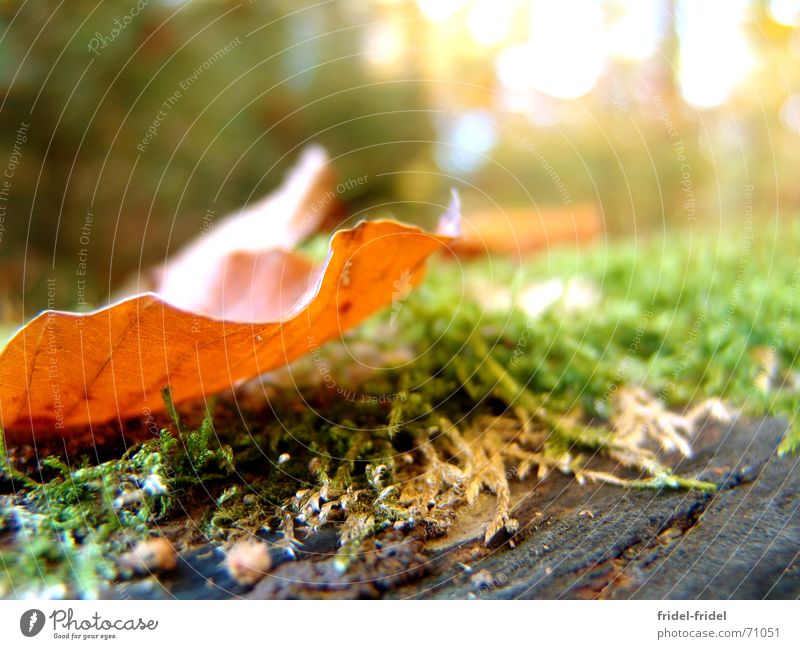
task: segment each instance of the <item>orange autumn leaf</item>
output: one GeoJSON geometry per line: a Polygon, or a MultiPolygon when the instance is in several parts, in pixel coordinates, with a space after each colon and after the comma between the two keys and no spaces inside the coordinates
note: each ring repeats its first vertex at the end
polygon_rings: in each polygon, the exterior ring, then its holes
{"type": "Polygon", "coordinates": [[[88,314],[45,311],[14,335],[0,355],[0,420],[8,445],[68,436],[70,427],[127,419],[163,410],[161,389],[168,384],[175,403],[212,394],[286,364],[336,337],[391,301],[398,279],[406,276],[413,287],[423,279],[425,258],[458,236],[459,223],[455,205],[443,216],[436,234],[393,221],[364,222],[333,234],[325,261],[318,269],[291,248],[315,230],[335,196],[326,156],[320,149],[311,149],[277,192],[247,211],[223,221],[154,273],[156,292],[142,293],[88,314]]]}
{"type": "Polygon", "coordinates": [[[595,240],[602,235],[602,221],[595,207],[590,204],[579,204],[572,207],[533,209],[489,210],[464,213],[463,236],[453,243],[452,249],[459,254],[482,254],[486,253],[523,254],[544,250],[556,246],[575,246],[595,240]]]}

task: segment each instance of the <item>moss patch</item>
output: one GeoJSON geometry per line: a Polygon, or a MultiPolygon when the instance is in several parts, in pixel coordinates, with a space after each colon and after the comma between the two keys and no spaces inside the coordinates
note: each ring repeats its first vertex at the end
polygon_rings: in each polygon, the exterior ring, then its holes
{"type": "Polygon", "coordinates": [[[110,461],[49,457],[25,465],[4,452],[0,480],[0,595],[20,597],[26,594],[94,596],[128,576],[118,558],[139,538],[164,535],[180,549],[209,542],[226,545],[245,535],[271,536],[290,555],[297,546],[297,534],[336,524],[341,540],[335,567],[348,571],[361,546],[379,532],[444,535],[456,516],[485,492],[495,497],[495,508],[486,528],[485,542],[516,532],[508,497],[509,481],[559,470],[583,480],[602,480],[631,487],[713,489],[713,485],[671,472],[669,452],[689,452],[691,434],[708,416],[723,418],[734,413],[785,416],[793,424],[781,452],[798,449],[800,436],[794,416],[798,401],[797,351],[800,347],[797,250],[800,228],[783,228],[780,238],[727,239],[721,244],[712,237],[679,243],[618,244],[578,254],[559,253],[522,265],[495,259],[460,263],[432,259],[428,280],[410,296],[335,343],[316,350],[296,364],[202,408],[201,416],[183,422],[164,393],[172,420],[158,435],[110,461]],[[622,464],[615,474],[591,472],[585,462],[599,452],[622,464]]]}

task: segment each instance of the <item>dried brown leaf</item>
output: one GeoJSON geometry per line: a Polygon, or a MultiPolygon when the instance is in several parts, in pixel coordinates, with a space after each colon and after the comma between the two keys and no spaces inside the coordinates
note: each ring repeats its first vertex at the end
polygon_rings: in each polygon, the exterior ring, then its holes
{"type": "Polygon", "coordinates": [[[452,205],[435,235],[394,221],[365,222],[333,234],[325,263],[317,269],[291,248],[316,228],[332,195],[327,158],[317,149],[309,151],[278,192],[249,210],[226,221],[186,249],[156,273],[156,292],[139,294],[88,314],[46,310],[20,330],[0,353],[0,423],[10,445],[50,438],[68,438],[72,427],[145,416],[163,409],[161,389],[168,385],[175,403],[215,393],[288,363],[332,339],[392,301],[396,281],[403,276],[414,287],[423,277],[425,259],[458,235],[457,207],[452,205]]]}

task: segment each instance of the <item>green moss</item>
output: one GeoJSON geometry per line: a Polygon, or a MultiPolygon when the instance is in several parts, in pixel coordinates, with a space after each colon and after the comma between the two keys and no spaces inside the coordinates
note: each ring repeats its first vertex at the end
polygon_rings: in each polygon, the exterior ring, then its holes
{"type": "Polygon", "coordinates": [[[154,522],[166,512],[168,489],[161,456],[153,442],[131,450],[118,460],[92,465],[85,459],[74,467],[55,457],[44,458],[39,467],[40,482],[20,474],[6,464],[6,471],[16,487],[11,494],[0,496],[0,532],[7,540],[0,549],[0,558],[5,568],[0,577],[0,592],[21,594],[47,591],[52,587],[63,588],[66,596],[96,595],[98,584],[115,573],[114,562],[108,563],[107,556],[115,554],[124,547],[124,538],[119,532],[140,536],[148,534],[154,522]]]}
{"type": "Polygon", "coordinates": [[[491,384],[494,396],[504,393],[506,404],[530,398],[491,380],[492,366],[502,367],[539,402],[546,400],[548,411],[558,413],[580,408],[587,417],[610,417],[612,406],[609,397],[624,384],[641,385],[670,407],[680,408],[707,397],[719,397],[749,416],[785,416],[792,428],[782,448],[796,447],[800,438],[796,417],[800,379],[796,360],[800,345],[800,267],[796,253],[800,238],[800,224],[762,224],[754,238],[748,232],[736,237],[693,236],[683,241],[672,231],[667,242],[623,243],[578,252],[554,252],[521,267],[496,259],[466,266],[434,268],[427,283],[412,295],[399,317],[401,330],[412,332],[408,340],[440,341],[429,354],[432,366],[445,368],[438,376],[466,384],[476,398],[484,397],[471,383],[491,384]],[[555,277],[566,283],[577,278],[597,290],[597,304],[583,310],[570,310],[561,301],[534,319],[515,307],[495,311],[462,298],[464,289],[479,282],[485,287],[473,295],[479,297],[515,285],[523,288],[555,277]],[[770,357],[768,369],[758,357],[766,352],[770,357]],[[430,323],[432,329],[427,337],[419,332],[430,323]],[[769,375],[769,381],[756,381],[761,372],[769,375]]]}
{"type": "MultiPolygon", "coordinates": [[[[117,574],[117,558],[131,541],[155,533],[157,524],[170,515],[176,498],[183,489],[226,477],[234,470],[232,450],[227,445],[216,443],[211,415],[207,413],[198,429],[176,433],[163,428],[158,438],[133,447],[119,459],[94,465],[85,457],[73,466],[56,456],[44,458],[37,467],[39,481],[12,467],[4,448],[0,446],[0,455],[4,460],[3,477],[14,486],[11,494],[0,496],[0,533],[12,538],[0,551],[5,570],[0,576],[0,592],[48,588],[56,583],[65,586],[67,595],[84,595],[95,591],[99,583],[117,574]]],[[[167,392],[165,400],[171,403],[167,392]]]]}

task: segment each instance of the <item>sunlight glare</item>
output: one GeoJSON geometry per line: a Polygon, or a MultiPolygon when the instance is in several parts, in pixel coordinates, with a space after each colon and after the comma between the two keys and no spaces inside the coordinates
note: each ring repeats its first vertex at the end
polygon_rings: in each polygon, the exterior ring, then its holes
{"type": "Polygon", "coordinates": [[[439,23],[444,21],[451,17],[465,5],[467,4],[467,0],[417,0],[418,7],[425,17],[433,22],[439,23]]]}
{"type": "Polygon", "coordinates": [[[534,89],[561,99],[573,99],[586,94],[592,89],[604,66],[605,60],[604,27],[602,14],[599,4],[590,0],[565,0],[556,4],[538,0],[531,3],[530,24],[530,39],[526,44],[507,47],[497,60],[497,73],[502,82],[512,89],[534,89]]]}
{"type": "Polygon", "coordinates": [[[680,0],[678,7],[677,25],[680,42],[680,52],[678,76],[682,95],[687,102],[699,108],[711,108],[724,103],[735,89],[747,76],[754,66],[754,57],[743,29],[743,24],[748,12],[748,0],[709,0],[705,2],[693,2],[689,0],[680,0]]]}

